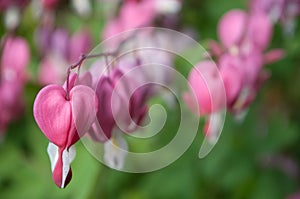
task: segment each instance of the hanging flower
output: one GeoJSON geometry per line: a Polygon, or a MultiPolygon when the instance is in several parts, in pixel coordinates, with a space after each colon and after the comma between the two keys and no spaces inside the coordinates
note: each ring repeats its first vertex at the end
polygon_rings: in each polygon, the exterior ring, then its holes
{"type": "Polygon", "coordinates": [[[97,103],[94,91],[87,86],[81,85],[75,85],[75,79],[74,77],[69,81],[70,88],[69,90],[57,85],[48,85],[41,90],[36,97],[33,110],[35,119],[42,132],[49,139],[50,143],[48,147],[48,153],[50,158],[52,171],[52,176],[54,181],[58,187],[63,188],[70,182],[72,176],[72,172],[70,165],[75,156],[75,151],[74,144],[88,131],[95,119],[96,111],[95,107],[97,103]]]}

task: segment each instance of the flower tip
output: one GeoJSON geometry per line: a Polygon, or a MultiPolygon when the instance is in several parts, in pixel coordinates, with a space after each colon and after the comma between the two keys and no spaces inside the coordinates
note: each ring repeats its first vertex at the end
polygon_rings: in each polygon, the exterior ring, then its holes
{"type": "Polygon", "coordinates": [[[55,183],[58,188],[62,189],[66,188],[66,187],[70,182],[72,178],[72,170],[70,169],[66,178],[64,182],[63,182],[58,178],[54,176],[56,175],[53,175],[53,179],[55,183]]]}

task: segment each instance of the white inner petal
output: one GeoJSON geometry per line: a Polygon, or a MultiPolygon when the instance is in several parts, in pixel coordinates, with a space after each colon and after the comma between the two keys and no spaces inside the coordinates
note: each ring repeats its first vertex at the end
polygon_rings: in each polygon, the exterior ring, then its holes
{"type": "Polygon", "coordinates": [[[181,8],[181,2],[177,0],[157,0],[156,3],[156,8],[159,13],[166,14],[173,14],[178,12],[181,8]]]}
{"type": "Polygon", "coordinates": [[[91,8],[90,1],[88,0],[72,0],[72,3],[74,8],[80,16],[84,17],[88,17],[91,12],[91,8]]]}
{"type": "Polygon", "coordinates": [[[125,158],[128,152],[128,146],[126,141],[119,132],[115,135],[113,135],[111,139],[104,143],[104,160],[106,164],[110,167],[118,170],[123,168],[124,164],[125,158]]]}
{"type": "Polygon", "coordinates": [[[5,13],[5,17],[4,15],[5,20],[5,24],[8,29],[15,29],[18,25],[20,21],[20,12],[18,8],[16,7],[13,7],[9,8],[5,13]]]}
{"type": "Polygon", "coordinates": [[[222,125],[223,119],[223,115],[222,111],[217,112],[213,113],[209,116],[208,139],[212,144],[215,144],[217,142],[218,138],[219,137],[222,130],[221,128],[224,126],[222,125]]]}
{"type": "Polygon", "coordinates": [[[57,146],[54,144],[50,142],[48,145],[47,149],[47,153],[48,153],[51,165],[51,171],[53,172],[54,169],[58,159],[59,154],[58,153],[58,146],[57,146]]]}
{"type": "Polygon", "coordinates": [[[63,152],[62,157],[63,168],[62,169],[62,179],[61,188],[64,188],[65,184],[65,181],[69,172],[70,168],[70,165],[73,160],[74,160],[76,153],[75,147],[74,145],[69,148],[69,152],[66,148],[63,152]]]}

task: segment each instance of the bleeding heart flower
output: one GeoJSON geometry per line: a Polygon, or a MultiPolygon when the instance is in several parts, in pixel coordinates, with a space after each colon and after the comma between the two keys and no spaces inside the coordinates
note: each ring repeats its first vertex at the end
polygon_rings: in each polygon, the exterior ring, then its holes
{"type": "Polygon", "coordinates": [[[33,110],[35,119],[41,130],[49,140],[51,144],[49,145],[48,150],[51,162],[54,181],[58,187],[63,188],[69,183],[72,174],[70,166],[71,161],[74,159],[74,152],[72,147],[84,133],[88,131],[95,119],[96,113],[95,104],[96,106],[96,99],[94,91],[89,87],[81,85],[77,85],[70,89],[69,96],[66,97],[67,94],[65,89],[61,86],[55,85],[50,85],[43,88],[38,94],[35,101],[33,110]]]}
{"type": "Polygon", "coordinates": [[[272,22],[264,12],[258,11],[247,13],[241,10],[231,10],[225,14],[220,20],[218,28],[218,35],[222,44],[220,45],[215,42],[209,42],[212,53],[218,60],[218,65],[220,69],[226,90],[228,108],[236,112],[240,112],[249,105],[249,104],[254,98],[258,89],[258,82],[261,82],[261,78],[264,64],[276,61],[282,58],[284,54],[284,51],[278,49],[270,52],[264,55],[264,51],[267,47],[269,45],[273,30],[272,22]]]}
{"type": "Polygon", "coordinates": [[[148,88],[143,88],[139,89],[132,93],[131,94],[131,89],[134,89],[134,79],[124,76],[124,74],[121,70],[117,69],[113,69],[109,74],[102,75],[99,80],[96,89],[96,94],[98,98],[98,111],[97,115],[98,123],[93,124],[92,129],[90,132],[91,136],[97,141],[104,142],[111,138],[112,132],[115,127],[121,128],[125,132],[129,133],[134,131],[141,122],[145,115],[147,108],[145,105],[148,88]]]}
{"type": "Polygon", "coordinates": [[[101,141],[102,142],[106,141],[111,138],[112,132],[115,125],[115,121],[112,110],[112,106],[116,109],[120,109],[120,99],[118,99],[119,103],[117,103],[116,100],[113,106],[112,102],[112,94],[114,90],[114,86],[115,80],[119,78],[122,74],[119,70],[115,70],[110,76],[102,76],[99,81],[96,90],[96,94],[98,98],[98,110],[97,115],[98,123],[96,120],[95,125],[94,123],[90,132],[91,136],[97,141],[101,141]]]}

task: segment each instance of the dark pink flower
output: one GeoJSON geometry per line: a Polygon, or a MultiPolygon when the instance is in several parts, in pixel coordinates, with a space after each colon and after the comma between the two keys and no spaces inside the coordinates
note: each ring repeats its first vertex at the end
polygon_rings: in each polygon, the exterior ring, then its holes
{"type": "Polygon", "coordinates": [[[141,123],[147,111],[147,107],[145,104],[148,98],[148,93],[150,88],[146,86],[139,88],[137,83],[134,78],[126,75],[126,73],[118,68],[115,68],[106,74],[102,74],[97,84],[96,89],[96,94],[98,98],[98,109],[97,116],[98,122],[94,123],[90,132],[91,137],[98,141],[104,142],[111,138],[113,130],[119,128],[125,133],[129,133],[135,131],[141,123]]]}

